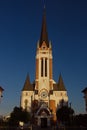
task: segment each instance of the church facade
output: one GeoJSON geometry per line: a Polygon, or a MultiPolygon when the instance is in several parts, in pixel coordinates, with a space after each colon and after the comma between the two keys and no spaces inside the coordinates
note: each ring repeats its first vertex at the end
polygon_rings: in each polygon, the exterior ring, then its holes
{"type": "Polygon", "coordinates": [[[53,62],[52,47],[51,42],[49,42],[47,30],[46,21],[46,14],[44,9],[44,12],[42,22],[42,26],[41,31],[40,38],[37,44],[36,55],[36,69],[35,76],[35,80],[32,84],[30,81],[29,75],[27,75],[23,88],[21,92],[20,106],[28,111],[32,113],[32,115],[36,120],[37,125],[45,125],[49,126],[52,119],[55,121],[56,121],[56,110],[63,105],[67,105],[68,101],[67,91],[64,84],[61,74],[60,73],[58,82],[55,82],[53,79],[53,62]]]}

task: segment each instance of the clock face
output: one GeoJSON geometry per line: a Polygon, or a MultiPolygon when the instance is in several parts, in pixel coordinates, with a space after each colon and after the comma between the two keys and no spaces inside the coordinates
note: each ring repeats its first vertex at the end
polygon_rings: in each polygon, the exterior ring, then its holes
{"type": "Polygon", "coordinates": [[[46,98],[48,95],[47,91],[43,91],[41,94],[42,99],[43,98],[46,98]]]}

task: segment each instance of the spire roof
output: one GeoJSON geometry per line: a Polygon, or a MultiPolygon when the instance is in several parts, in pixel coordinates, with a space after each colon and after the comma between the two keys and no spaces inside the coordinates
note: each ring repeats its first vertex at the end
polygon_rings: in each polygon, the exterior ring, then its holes
{"type": "Polygon", "coordinates": [[[42,44],[43,42],[44,40],[47,46],[48,48],[49,46],[48,35],[47,31],[46,20],[46,12],[45,7],[44,5],[44,10],[42,22],[42,26],[40,38],[40,44],[39,42],[40,48],[42,44]]]}
{"type": "Polygon", "coordinates": [[[22,91],[32,91],[33,89],[31,84],[30,81],[30,80],[28,73],[23,87],[22,91]]]}
{"type": "Polygon", "coordinates": [[[58,83],[57,83],[53,85],[54,89],[54,91],[66,91],[65,85],[64,84],[63,79],[60,73],[59,78],[58,83]]]}
{"type": "Polygon", "coordinates": [[[0,90],[1,92],[5,90],[0,86],[0,90]]]}
{"type": "Polygon", "coordinates": [[[87,87],[83,90],[82,91],[83,93],[87,93],[87,87]]]}
{"type": "Polygon", "coordinates": [[[66,91],[65,87],[62,76],[60,75],[62,74],[60,74],[58,82],[58,90],[61,91],[66,91]]]}

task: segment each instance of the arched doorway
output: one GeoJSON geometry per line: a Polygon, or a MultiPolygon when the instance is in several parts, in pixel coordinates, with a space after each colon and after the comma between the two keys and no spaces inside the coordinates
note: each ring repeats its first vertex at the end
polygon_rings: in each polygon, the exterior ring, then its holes
{"type": "Polygon", "coordinates": [[[48,107],[47,106],[43,106],[43,104],[38,111],[37,114],[37,116],[36,116],[38,120],[38,125],[44,128],[48,126],[50,126],[50,120],[52,115],[48,107]]]}

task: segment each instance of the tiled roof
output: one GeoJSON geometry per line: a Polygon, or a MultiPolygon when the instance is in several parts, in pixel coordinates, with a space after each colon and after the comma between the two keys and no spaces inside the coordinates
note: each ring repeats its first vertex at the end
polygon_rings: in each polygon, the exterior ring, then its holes
{"type": "Polygon", "coordinates": [[[33,84],[30,83],[30,79],[28,74],[27,76],[24,84],[22,91],[33,91],[33,84]]]}
{"type": "Polygon", "coordinates": [[[0,91],[4,91],[4,90],[0,85],[0,91]]]}
{"type": "Polygon", "coordinates": [[[66,91],[66,89],[62,78],[61,73],[59,77],[58,83],[57,83],[53,85],[53,90],[56,91],[66,91]]]}
{"type": "Polygon", "coordinates": [[[87,92],[87,87],[81,91],[84,93],[87,92]]]}
{"type": "Polygon", "coordinates": [[[53,84],[53,90],[55,91],[59,91],[58,88],[58,84],[53,84]]]}
{"type": "Polygon", "coordinates": [[[66,91],[66,90],[62,77],[60,73],[58,84],[58,87],[59,91],[66,91]]]}

